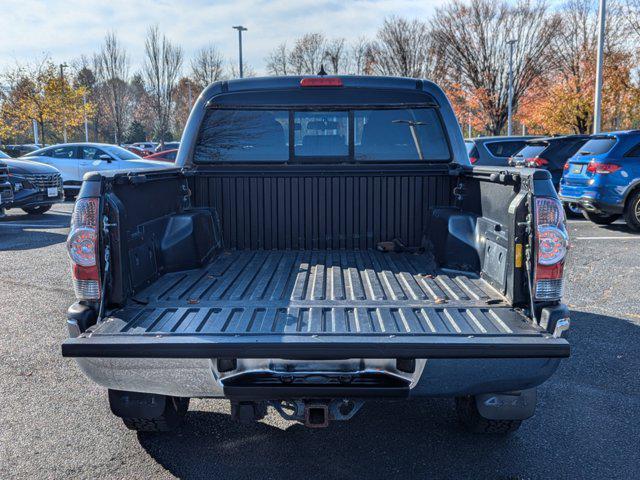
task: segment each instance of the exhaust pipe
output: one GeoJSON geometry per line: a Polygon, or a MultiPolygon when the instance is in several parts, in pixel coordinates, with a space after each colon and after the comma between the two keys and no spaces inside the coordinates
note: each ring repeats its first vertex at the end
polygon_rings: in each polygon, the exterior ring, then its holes
{"type": "Polygon", "coordinates": [[[328,427],[329,423],[329,412],[328,405],[324,404],[306,404],[305,407],[305,426],[312,428],[324,428],[328,427]]]}

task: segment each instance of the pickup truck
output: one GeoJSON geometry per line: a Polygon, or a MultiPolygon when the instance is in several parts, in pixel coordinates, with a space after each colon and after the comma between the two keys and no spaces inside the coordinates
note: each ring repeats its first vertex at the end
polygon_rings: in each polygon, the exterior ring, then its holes
{"type": "Polygon", "coordinates": [[[473,432],[509,433],[534,414],[537,387],[550,377],[571,350],[564,333],[569,329],[569,310],[561,303],[564,265],[568,244],[563,210],[547,171],[470,165],[459,125],[444,92],[430,81],[403,78],[342,76],[294,77],[229,80],[212,84],[198,97],[180,142],[176,165],[163,170],[87,173],[79,193],[67,242],[77,303],[68,310],[69,338],[62,344],[62,355],[74,358],[88,378],[108,389],[111,411],[129,428],[141,431],[165,431],[178,427],[187,412],[190,398],[227,398],[234,418],[243,422],[260,421],[271,407],[287,419],[316,428],[353,417],[368,400],[407,400],[438,396],[453,397],[461,424],[473,432]]]}

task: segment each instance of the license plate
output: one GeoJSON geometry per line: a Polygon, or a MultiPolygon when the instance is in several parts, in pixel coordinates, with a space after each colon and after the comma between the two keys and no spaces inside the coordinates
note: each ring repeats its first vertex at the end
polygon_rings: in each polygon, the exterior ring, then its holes
{"type": "Polygon", "coordinates": [[[54,197],[58,196],[58,188],[56,187],[48,187],[47,190],[47,196],[50,197],[54,197]]]}
{"type": "Polygon", "coordinates": [[[571,168],[571,173],[574,174],[578,174],[582,173],[582,170],[583,166],[581,165],[573,165],[571,168]]]}

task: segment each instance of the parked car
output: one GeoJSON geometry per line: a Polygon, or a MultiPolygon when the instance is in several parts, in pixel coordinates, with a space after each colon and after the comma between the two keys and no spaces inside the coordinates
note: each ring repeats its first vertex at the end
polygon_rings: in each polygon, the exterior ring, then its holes
{"type": "Polygon", "coordinates": [[[8,167],[3,160],[9,156],[0,151],[0,217],[3,217],[5,214],[5,207],[13,201],[13,189],[11,184],[8,178],[8,167]]]}
{"type": "Polygon", "coordinates": [[[142,158],[147,157],[150,153],[147,151],[132,145],[123,145],[122,147],[137,155],[142,158]]]}
{"type": "Polygon", "coordinates": [[[473,432],[510,433],[535,412],[536,387],[551,376],[570,349],[562,335],[569,325],[569,310],[561,303],[567,236],[562,208],[547,171],[506,167],[471,168],[458,123],[444,92],[430,81],[387,77],[316,77],[280,77],[214,83],[199,96],[183,135],[178,168],[141,173],[96,172],[84,179],[67,241],[77,302],[68,310],[69,337],[62,346],[63,356],[76,358],[83,372],[107,390],[112,412],[134,431],[162,431],[177,427],[187,411],[190,397],[229,398],[233,417],[242,421],[261,420],[269,405],[285,417],[315,428],[353,417],[367,399],[402,399],[441,396],[455,397],[459,419],[473,432]]]}
{"type": "Polygon", "coordinates": [[[136,142],[130,145],[145,152],[146,152],[147,155],[155,152],[158,145],[157,143],[153,142],[136,142]]]}
{"type": "Polygon", "coordinates": [[[173,163],[175,161],[178,150],[176,149],[166,150],[146,156],[145,159],[152,160],[156,160],[169,162],[173,163]]]}
{"type": "Polygon", "coordinates": [[[43,147],[39,145],[33,144],[24,144],[22,145],[5,145],[2,149],[7,155],[13,158],[22,157],[20,156],[26,155],[43,147]]]}
{"type": "Polygon", "coordinates": [[[150,168],[167,167],[166,162],[156,162],[144,159],[121,147],[113,145],[96,143],[70,143],[51,146],[34,152],[23,158],[27,160],[48,164],[58,169],[62,175],[65,197],[72,198],[78,193],[84,175],[89,172],[99,170],[114,170],[130,168],[150,168]]]}
{"type": "Polygon", "coordinates": [[[63,192],[61,176],[60,172],[53,167],[40,163],[15,159],[11,158],[0,152],[0,160],[7,168],[7,178],[12,192],[12,198],[2,202],[2,207],[6,209],[20,208],[27,213],[37,215],[47,212],[53,204],[60,202],[63,198],[63,192]]]}
{"type": "Polygon", "coordinates": [[[470,162],[474,165],[485,165],[504,166],[508,165],[509,158],[524,147],[528,139],[536,138],[532,136],[495,136],[491,137],[478,137],[465,140],[467,152],[470,162]]]}
{"type": "Polygon", "coordinates": [[[180,147],[180,142],[165,142],[164,144],[160,144],[156,147],[155,152],[155,153],[159,153],[168,150],[176,150],[180,147]]]}
{"type": "Polygon", "coordinates": [[[585,217],[595,223],[604,225],[612,223],[622,216],[630,229],[640,232],[640,130],[631,130],[606,133],[592,136],[566,164],[560,187],[560,197],[564,203],[578,203],[583,210],[585,217]]]}
{"type": "MultiPolygon", "coordinates": [[[[524,166],[534,168],[541,168],[549,171],[555,188],[559,191],[562,176],[567,160],[575,154],[589,139],[589,135],[569,135],[563,136],[531,139],[527,141],[525,147],[509,159],[509,164],[513,166],[524,166]]],[[[578,204],[572,203],[566,204],[567,209],[571,215],[581,215],[582,211],[578,204]]]]}

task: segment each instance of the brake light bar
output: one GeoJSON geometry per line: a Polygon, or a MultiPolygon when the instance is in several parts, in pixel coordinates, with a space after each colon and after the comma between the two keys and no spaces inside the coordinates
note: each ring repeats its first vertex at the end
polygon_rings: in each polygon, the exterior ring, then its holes
{"type": "Polygon", "coordinates": [[[301,79],[300,84],[301,87],[342,87],[343,83],[341,79],[336,77],[309,77],[301,79]]]}
{"type": "Polygon", "coordinates": [[[617,171],[622,168],[620,165],[609,163],[604,163],[592,161],[587,165],[587,171],[591,173],[602,174],[606,174],[613,173],[617,171]]]}
{"type": "Polygon", "coordinates": [[[72,275],[74,290],[78,300],[98,301],[101,297],[101,290],[98,254],[99,198],[79,198],[75,205],[72,217],[70,230],[67,240],[67,248],[72,267],[72,275]]]}

